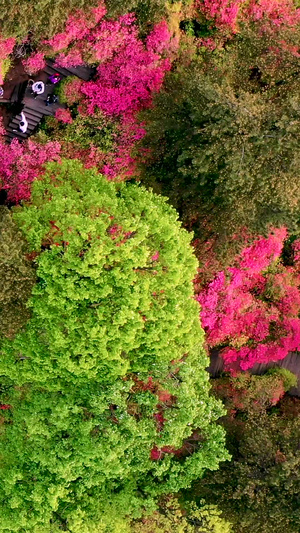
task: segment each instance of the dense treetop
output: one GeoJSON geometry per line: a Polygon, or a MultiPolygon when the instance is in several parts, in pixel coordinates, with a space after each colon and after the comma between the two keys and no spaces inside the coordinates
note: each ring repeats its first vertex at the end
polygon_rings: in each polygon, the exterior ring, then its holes
{"type": "Polygon", "coordinates": [[[216,469],[219,461],[229,457],[223,446],[223,430],[213,422],[222,414],[221,404],[208,395],[207,359],[202,347],[203,336],[198,317],[198,304],[193,298],[192,279],[198,266],[189,246],[190,236],[181,228],[175,211],[163,199],[133,184],[110,183],[94,170],[85,170],[77,160],[49,164],[45,175],[34,183],[31,201],[15,210],[14,218],[29,243],[30,255],[37,265],[37,281],[29,301],[31,316],[26,326],[12,341],[3,339],[1,353],[3,422],[1,447],[3,455],[0,492],[2,503],[0,530],[38,532],[51,523],[67,524],[70,531],[100,531],[115,527],[114,516],[138,516],[143,505],[151,510],[158,495],[176,491],[201,475],[206,467],[216,469]]]}
{"type": "Polygon", "coordinates": [[[286,51],[271,52],[266,56],[264,50],[270,46],[270,37],[260,36],[260,49],[257,44],[257,37],[252,41],[246,32],[224,50],[217,52],[206,62],[198,60],[185,70],[170,74],[163,91],[157,97],[155,109],[148,112],[144,117],[148,122],[148,133],[143,142],[144,146],[151,147],[143,172],[145,181],[168,195],[175,206],[179,209],[187,223],[192,220],[196,221],[203,241],[212,235],[220,235],[226,240],[237,230],[244,226],[254,231],[264,231],[270,224],[277,225],[285,224],[294,230],[297,226],[299,217],[298,164],[299,155],[297,142],[299,125],[298,114],[299,100],[297,84],[294,80],[299,67],[299,58],[286,51]],[[275,78],[271,68],[276,60],[280,66],[275,78]],[[244,61],[246,45],[252,51],[244,61]]]}
{"type": "MultiPolygon", "coordinates": [[[[0,183],[9,207],[0,208],[0,498],[1,504],[0,531],[20,533],[136,533],[231,533],[299,533],[299,401],[285,398],[285,392],[296,385],[295,377],[283,369],[258,377],[236,371],[252,369],[254,364],[275,362],[300,347],[299,192],[299,36],[300,8],[291,0],[124,0],[18,1],[0,2],[0,86],[23,70],[38,80],[50,57],[57,69],[90,66],[91,79],[86,81],[70,75],[52,88],[62,105],[26,142],[6,141],[2,118],[0,124],[0,183]],[[219,351],[232,375],[213,380],[211,393],[204,346],[219,351]],[[186,227],[195,231],[194,250],[190,245],[194,236],[182,228],[177,216],[186,227]]],[[[7,107],[7,118],[21,109],[7,107]]]]}
{"type": "Polygon", "coordinates": [[[224,399],[229,412],[222,422],[227,429],[227,444],[233,456],[232,462],[223,464],[217,473],[209,474],[200,483],[198,488],[194,487],[195,493],[206,498],[211,502],[216,502],[225,515],[233,524],[234,531],[241,533],[280,533],[284,530],[288,533],[298,533],[300,516],[299,511],[299,467],[300,457],[299,450],[300,422],[299,413],[300,405],[299,398],[285,397],[278,403],[284,394],[284,389],[289,387],[291,383],[287,371],[280,370],[264,376],[241,376],[217,380],[214,385],[215,393],[224,399]]]}
{"type": "Polygon", "coordinates": [[[194,346],[200,329],[197,319],[197,305],[192,298],[191,272],[195,271],[196,261],[188,247],[190,236],[181,230],[176,213],[163,199],[134,185],[109,183],[92,170],[82,173],[82,167],[75,161],[49,167],[46,176],[35,183],[30,205],[17,209],[14,216],[37,258],[39,283],[34,289],[31,304],[38,314],[38,321],[42,320],[51,341],[47,349],[54,352],[61,351],[61,357],[66,358],[58,372],[69,371],[77,375],[102,379],[103,367],[116,376],[148,366],[157,356],[162,363],[179,358],[194,346]]]}

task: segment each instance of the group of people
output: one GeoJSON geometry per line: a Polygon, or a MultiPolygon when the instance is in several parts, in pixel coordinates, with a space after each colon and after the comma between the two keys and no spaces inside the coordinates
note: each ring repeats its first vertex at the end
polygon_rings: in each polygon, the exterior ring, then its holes
{"type": "MultiPolygon", "coordinates": [[[[30,80],[32,84],[31,87],[31,93],[34,97],[35,98],[39,95],[43,94],[45,90],[45,86],[44,82],[40,80],[33,82],[33,80],[30,80]]],[[[46,85],[54,84],[52,85],[54,85],[58,83],[61,79],[60,75],[57,73],[55,73],[50,76],[49,75],[48,81],[46,85]]]]}
{"type": "MultiPolygon", "coordinates": [[[[39,80],[35,82],[32,82],[31,89],[31,93],[34,98],[44,93],[45,89],[45,85],[43,81],[39,80]]],[[[18,126],[18,130],[12,130],[16,132],[18,131],[22,133],[26,133],[28,126],[28,122],[24,113],[25,112],[21,112],[21,119],[18,126]]],[[[45,105],[48,106],[58,102],[58,97],[54,94],[49,94],[45,101],[45,105]]],[[[49,77],[48,81],[46,85],[53,84],[57,84],[61,78],[57,72],[49,77]]]]}

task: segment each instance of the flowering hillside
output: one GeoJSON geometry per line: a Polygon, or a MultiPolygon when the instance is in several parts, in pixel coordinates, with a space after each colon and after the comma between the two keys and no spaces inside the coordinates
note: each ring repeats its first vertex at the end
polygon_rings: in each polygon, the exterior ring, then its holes
{"type": "Polygon", "coordinates": [[[24,533],[254,533],[295,533],[299,531],[299,400],[292,395],[300,395],[300,203],[300,77],[300,0],[55,0],[0,2],[0,204],[0,409],[0,532],[24,533]],[[37,94],[31,84],[43,80],[44,90],[37,94]]]}
{"type": "MultiPolygon", "coordinates": [[[[235,261],[233,266],[224,271],[218,272],[215,277],[200,293],[197,298],[201,305],[201,319],[207,335],[206,339],[209,347],[219,347],[227,369],[234,370],[251,368],[257,363],[265,363],[282,359],[290,352],[300,349],[300,275],[299,254],[294,252],[293,266],[286,266],[282,263],[281,256],[287,235],[285,227],[274,231],[266,238],[259,238],[250,246],[245,247],[235,261]]],[[[299,243],[295,241],[293,250],[297,250],[299,243]]]]}

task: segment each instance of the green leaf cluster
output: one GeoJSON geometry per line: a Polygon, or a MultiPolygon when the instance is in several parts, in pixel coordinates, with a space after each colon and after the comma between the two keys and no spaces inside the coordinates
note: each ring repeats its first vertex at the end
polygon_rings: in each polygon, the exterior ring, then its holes
{"type": "Polygon", "coordinates": [[[70,151],[71,153],[77,150],[80,151],[90,149],[92,144],[104,153],[108,153],[114,150],[116,145],[117,129],[117,125],[112,122],[98,110],[92,115],[84,115],[78,114],[74,108],[73,115],[73,122],[70,124],[59,122],[53,117],[47,117],[42,125],[41,129],[35,137],[42,142],[50,139],[60,141],[63,151],[70,151]]]}

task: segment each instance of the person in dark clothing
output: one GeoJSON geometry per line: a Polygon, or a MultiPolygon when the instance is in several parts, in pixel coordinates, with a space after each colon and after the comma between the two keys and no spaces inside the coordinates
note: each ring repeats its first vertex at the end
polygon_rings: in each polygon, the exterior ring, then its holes
{"type": "Polygon", "coordinates": [[[57,95],[52,94],[48,95],[46,100],[45,102],[46,106],[48,106],[52,104],[54,104],[58,102],[58,97],[56,96],[57,95]]]}

